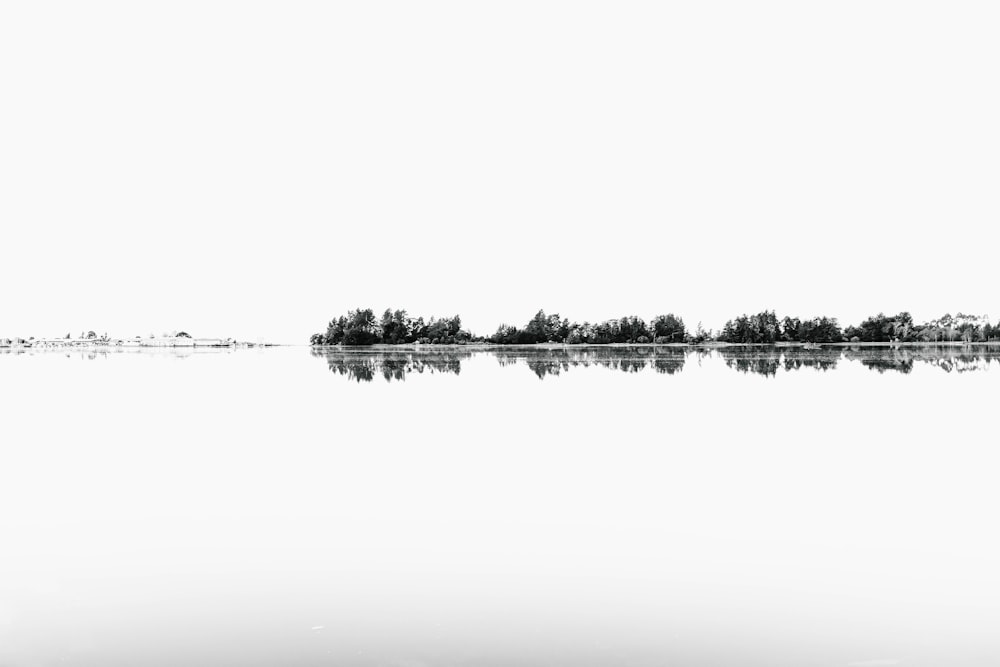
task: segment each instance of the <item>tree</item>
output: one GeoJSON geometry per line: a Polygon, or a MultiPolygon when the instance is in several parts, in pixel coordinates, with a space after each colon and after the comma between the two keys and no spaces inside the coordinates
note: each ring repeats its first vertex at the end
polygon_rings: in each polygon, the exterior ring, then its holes
{"type": "Polygon", "coordinates": [[[669,313],[666,315],[660,315],[655,317],[650,324],[652,338],[654,342],[679,343],[686,341],[687,333],[683,320],[679,317],[669,313]]]}
{"type": "Polygon", "coordinates": [[[829,318],[825,317],[814,318],[810,324],[810,331],[807,336],[808,342],[827,342],[834,343],[843,341],[843,336],[840,327],[836,318],[829,318]]]}
{"type": "Polygon", "coordinates": [[[691,343],[700,344],[706,342],[712,339],[711,331],[705,331],[700,320],[696,327],[695,334],[691,338],[691,343]]]}
{"type": "Polygon", "coordinates": [[[448,338],[450,329],[448,319],[436,319],[433,316],[427,326],[427,335],[431,343],[438,344],[446,341],[442,340],[448,338]]]}
{"type": "Polygon", "coordinates": [[[548,320],[543,310],[539,310],[536,314],[524,327],[523,333],[527,343],[538,343],[547,341],[547,336],[546,332],[548,320]]]}
{"type": "Polygon", "coordinates": [[[862,342],[887,342],[903,340],[911,340],[915,338],[912,316],[906,311],[893,316],[888,316],[881,312],[876,315],[870,317],[865,320],[857,327],[849,327],[844,333],[850,339],[857,338],[862,342]]]}
{"type": "Polygon", "coordinates": [[[782,331],[781,336],[782,340],[789,342],[802,341],[802,332],[800,331],[802,324],[801,320],[787,316],[786,316],[782,323],[782,331]]]}
{"type": "Polygon", "coordinates": [[[335,345],[343,343],[344,334],[347,324],[347,318],[341,317],[331,320],[328,324],[324,342],[327,345],[335,345]]]}
{"type": "Polygon", "coordinates": [[[509,344],[514,343],[518,334],[518,330],[514,326],[503,324],[501,324],[493,335],[489,338],[489,342],[500,344],[509,344]]]}
{"type": "Polygon", "coordinates": [[[389,344],[396,344],[412,342],[411,335],[411,324],[405,310],[399,310],[393,311],[386,309],[381,318],[379,327],[381,342],[389,344]]]}
{"type": "Polygon", "coordinates": [[[559,313],[549,315],[546,321],[545,330],[546,340],[552,342],[564,342],[569,333],[569,322],[567,318],[560,319],[559,313]]]}
{"type": "Polygon", "coordinates": [[[891,320],[890,329],[893,338],[897,340],[909,340],[913,327],[913,322],[912,315],[906,311],[900,313],[891,320]]]}
{"type": "Polygon", "coordinates": [[[764,311],[755,315],[742,315],[735,319],[728,321],[719,337],[722,341],[734,343],[761,344],[772,344],[780,338],[781,325],[773,311],[764,311]]]}
{"type": "Polygon", "coordinates": [[[411,322],[411,336],[417,341],[421,341],[427,337],[427,325],[422,316],[411,322]]]}
{"type": "Polygon", "coordinates": [[[372,309],[359,309],[348,312],[347,321],[343,333],[342,344],[347,345],[371,345],[379,341],[376,330],[376,319],[372,309]]]}

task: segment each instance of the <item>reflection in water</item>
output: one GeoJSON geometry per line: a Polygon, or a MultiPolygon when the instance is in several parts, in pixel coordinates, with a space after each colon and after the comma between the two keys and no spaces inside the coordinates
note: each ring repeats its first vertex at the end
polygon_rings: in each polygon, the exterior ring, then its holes
{"type": "MultiPolygon", "coordinates": [[[[501,366],[525,366],[541,379],[566,372],[573,368],[601,367],[632,374],[650,368],[658,373],[671,375],[682,371],[689,356],[697,363],[719,359],[729,368],[742,373],[773,377],[780,373],[809,369],[822,371],[835,370],[840,362],[857,363],[881,374],[889,371],[910,374],[918,364],[958,373],[986,370],[994,363],[1000,363],[1000,344],[975,345],[851,346],[802,347],[747,346],[695,347],[613,347],[581,346],[567,347],[415,348],[311,348],[312,355],[326,360],[330,371],[359,382],[370,382],[380,375],[387,381],[402,381],[410,373],[438,372],[459,375],[462,363],[476,356],[493,356],[501,366]]],[[[232,354],[232,349],[192,348],[104,348],[65,350],[24,347],[0,347],[0,355],[62,355],[66,357],[93,360],[124,354],[159,355],[182,358],[198,355],[232,354]]]]}
{"type": "Polygon", "coordinates": [[[906,663],[902,666],[1000,664],[995,628],[1000,621],[1000,543],[988,529],[1000,500],[990,406],[998,373],[962,373],[993,368],[1000,346],[845,346],[835,347],[419,347],[229,350],[0,350],[0,504],[0,523],[0,665],[122,666],[229,665],[479,666],[786,667],[906,663]]]}
{"type": "Polygon", "coordinates": [[[853,361],[859,361],[867,367],[880,373],[895,371],[902,373],[911,373],[916,361],[935,366],[946,372],[954,371],[959,373],[987,369],[992,362],[996,361],[1000,362],[1000,345],[988,346],[933,346],[878,348],[864,347],[849,347],[844,352],[844,357],[853,361]]]}
{"type": "Polygon", "coordinates": [[[823,371],[835,369],[842,353],[841,348],[820,348],[753,346],[746,347],[727,347],[719,348],[715,351],[725,362],[728,367],[743,373],[750,373],[768,376],[775,376],[779,370],[791,371],[809,368],[823,371]]]}
{"type": "Polygon", "coordinates": [[[236,348],[230,347],[135,347],[101,346],[87,347],[83,346],[71,347],[40,347],[18,346],[16,347],[0,347],[0,355],[29,355],[50,356],[61,355],[67,358],[72,358],[88,360],[107,359],[114,356],[125,355],[158,356],[180,359],[196,356],[227,354],[232,354],[236,348]]]}
{"type": "Polygon", "coordinates": [[[637,372],[650,366],[658,373],[672,374],[681,370],[686,360],[687,350],[683,348],[624,347],[610,348],[589,347],[591,348],[556,348],[550,349],[510,348],[491,351],[497,358],[501,365],[510,365],[523,362],[540,378],[550,375],[556,375],[571,368],[598,366],[629,373],[637,372]]]}
{"type": "Polygon", "coordinates": [[[371,382],[377,375],[381,375],[386,381],[402,381],[410,373],[438,372],[458,375],[461,370],[461,361],[472,356],[472,351],[452,350],[427,350],[357,349],[347,348],[342,350],[312,350],[313,356],[325,358],[331,371],[359,382],[371,382]]]}
{"type": "Polygon", "coordinates": [[[313,349],[312,354],[325,359],[331,371],[359,382],[369,382],[381,375],[386,381],[403,380],[410,373],[436,372],[460,374],[462,361],[477,355],[493,356],[501,366],[525,365],[540,379],[566,372],[573,368],[601,367],[633,374],[649,367],[658,373],[671,375],[682,371],[688,358],[693,356],[697,363],[719,358],[727,367],[742,373],[773,377],[779,374],[806,369],[825,371],[837,369],[840,362],[858,363],[879,373],[890,371],[906,374],[911,372],[917,363],[933,366],[946,372],[965,372],[988,369],[991,364],[1000,362],[1000,345],[929,346],[848,346],[812,347],[734,346],[703,348],[665,347],[574,347],[552,348],[510,347],[459,349],[435,349],[337,348],[313,349]]]}

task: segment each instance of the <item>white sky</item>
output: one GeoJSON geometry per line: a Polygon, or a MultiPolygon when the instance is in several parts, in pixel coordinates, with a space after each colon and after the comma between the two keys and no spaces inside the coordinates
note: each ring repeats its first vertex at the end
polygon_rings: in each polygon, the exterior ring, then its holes
{"type": "Polygon", "coordinates": [[[1000,316],[996,263],[1000,173],[1000,5],[988,2],[593,3],[589,2],[400,3],[172,2],[3,3],[0,18],[0,335],[61,335],[86,329],[131,336],[181,328],[197,334],[303,342],[332,316],[359,305],[404,307],[423,316],[460,313],[473,331],[490,334],[501,321],[521,323],[540,307],[581,321],[672,311],[715,328],[737,313],[774,307],[781,315],[830,314],[849,324],[879,310],[911,310],[918,320],[960,310],[1000,316]]]}

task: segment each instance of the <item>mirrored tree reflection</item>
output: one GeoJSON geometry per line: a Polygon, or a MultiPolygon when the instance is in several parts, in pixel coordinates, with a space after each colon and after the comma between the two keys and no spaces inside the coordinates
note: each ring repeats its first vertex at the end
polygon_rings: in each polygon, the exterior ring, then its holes
{"type": "Polygon", "coordinates": [[[472,356],[472,351],[440,350],[367,350],[344,348],[342,349],[312,349],[312,355],[326,359],[330,371],[358,382],[370,382],[379,376],[388,381],[403,381],[408,374],[425,372],[459,374],[461,370],[461,361],[472,356]]]}
{"type": "Polygon", "coordinates": [[[719,348],[716,352],[725,362],[728,367],[742,373],[748,373],[767,376],[774,376],[781,367],[781,351],[774,348],[754,348],[748,347],[730,348],[719,348]]]}
{"type": "Polygon", "coordinates": [[[774,377],[781,370],[787,372],[808,369],[824,371],[835,369],[841,357],[841,350],[837,348],[818,348],[758,346],[719,347],[714,352],[723,359],[728,367],[740,372],[774,377]]]}
{"type": "Polygon", "coordinates": [[[492,351],[500,364],[504,366],[523,362],[542,380],[548,375],[557,375],[572,368],[596,366],[628,373],[638,372],[648,367],[659,373],[673,374],[682,370],[690,350],[686,348],[668,347],[575,347],[571,348],[500,348],[492,351]]]}
{"type": "MultiPolygon", "coordinates": [[[[810,345],[783,345],[779,346],[747,345],[674,347],[670,346],[572,346],[562,347],[532,346],[452,347],[312,347],[311,354],[326,361],[330,371],[358,382],[370,382],[380,377],[387,381],[403,381],[410,373],[442,373],[459,375],[463,362],[477,356],[492,358],[501,366],[523,366],[540,379],[561,375],[573,369],[595,367],[626,373],[636,373],[648,370],[667,376],[682,372],[689,360],[696,366],[719,363],[742,374],[771,377],[807,370],[832,371],[847,365],[858,365],[880,374],[890,373],[909,374],[921,367],[956,374],[987,370],[1000,363],[1000,344],[953,344],[810,345]]],[[[0,357],[41,356],[64,356],[69,359],[98,360],[123,355],[151,355],[182,359],[190,357],[241,353],[233,349],[191,348],[168,349],[110,348],[75,350],[21,346],[0,346],[0,357]]]]}
{"type": "Polygon", "coordinates": [[[437,373],[460,374],[464,362],[478,355],[494,358],[501,367],[523,366],[540,379],[561,375],[574,369],[596,367],[624,373],[636,373],[648,370],[667,376],[682,372],[689,358],[697,365],[722,362],[725,366],[740,373],[768,377],[807,370],[823,372],[835,370],[844,364],[857,364],[881,374],[889,372],[907,374],[921,365],[953,373],[987,370],[992,364],[1000,364],[1000,345],[891,346],[753,346],[685,347],[648,346],[632,347],[502,347],[455,349],[335,348],[313,349],[312,354],[324,359],[332,372],[358,382],[370,382],[380,377],[387,381],[402,381],[411,373],[437,373]]]}
{"type": "Polygon", "coordinates": [[[841,350],[834,348],[827,348],[811,349],[810,348],[783,348],[782,364],[784,371],[789,371],[805,369],[812,369],[820,371],[826,371],[836,369],[838,363],[841,358],[841,350]]]}
{"type": "Polygon", "coordinates": [[[844,358],[859,362],[869,368],[880,373],[891,371],[910,374],[916,364],[929,365],[949,373],[954,372],[960,373],[972,371],[986,370],[994,363],[1000,364],[1000,345],[979,345],[945,346],[926,345],[920,346],[865,347],[854,346],[843,349],[844,358]]]}

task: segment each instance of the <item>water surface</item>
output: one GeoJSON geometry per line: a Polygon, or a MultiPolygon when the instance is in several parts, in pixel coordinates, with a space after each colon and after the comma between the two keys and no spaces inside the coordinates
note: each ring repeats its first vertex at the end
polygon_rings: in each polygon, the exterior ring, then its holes
{"type": "Polygon", "coordinates": [[[598,348],[467,350],[76,350],[0,352],[0,665],[795,665],[979,665],[1000,663],[1000,544],[992,529],[999,501],[995,408],[1000,382],[1000,348],[973,346],[930,348],[598,348]]]}

